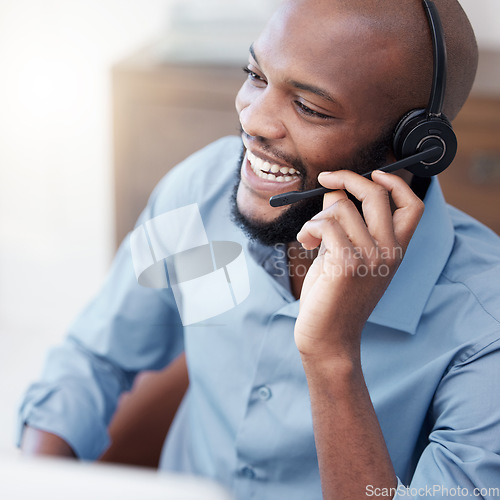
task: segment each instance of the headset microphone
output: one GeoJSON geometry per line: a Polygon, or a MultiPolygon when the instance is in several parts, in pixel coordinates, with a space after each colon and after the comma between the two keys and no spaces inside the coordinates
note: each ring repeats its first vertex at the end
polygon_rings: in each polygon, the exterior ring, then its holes
{"type": "MultiPolygon", "coordinates": [[[[431,31],[433,48],[433,77],[431,93],[426,109],[412,110],[403,117],[395,128],[393,139],[393,148],[397,161],[378,170],[388,172],[393,172],[404,168],[419,177],[428,177],[436,175],[443,171],[453,162],[457,149],[457,140],[451,124],[442,111],[446,87],[447,59],[445,40],[442,26],[438,11],[434,3],[429,0],[422,0],[431,31]]],[[[271,197],[270,202],[271,206],[276,207],[287,205],[314,196],[322,195],[333,190],[321,187],[313,190],[284,193],[271,197]]],[[[363,175],[369,177],[371,172],[363,175]]]]}

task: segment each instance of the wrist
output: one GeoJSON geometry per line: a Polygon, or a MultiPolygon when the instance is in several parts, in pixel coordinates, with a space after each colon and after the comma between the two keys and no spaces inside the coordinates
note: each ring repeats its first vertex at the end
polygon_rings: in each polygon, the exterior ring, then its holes
{"type": "Polygon", "coordinates": [[[296,323],[294,333],[296,345],[303,361],[314,361],[327,364],[334,362],[342,363],[357,362],[360,360],[360,349],[363,326],[342,325],[342,326],[337,325],[333,330],[331,325],[334,321],[330,322],[329,325],[322,328],[316,328],[310,325],[305,325],[300,321],[300,315],[296,323]]]}
{"type": "Polygon", "coordinates": [[[352,369],[361,366],[361,362],[360,341],[352,343],[343,342],[342,345],[323,345],[319,342],[311,342],[308,349],[304,349],[298,348],[304,368],[317,369],[328,369],[345,370],[348,372],[352,369]]]}
{"type": "Polygon", "coordinates": [[[351,387],[363,379],[360,357],[355,355],[350,356],[346,355],[330,355],[314,356],[301,354],[301,358],[306,376],[310,385],[321,386],[325,386],[328,390],[334,387],[351,387]]]}

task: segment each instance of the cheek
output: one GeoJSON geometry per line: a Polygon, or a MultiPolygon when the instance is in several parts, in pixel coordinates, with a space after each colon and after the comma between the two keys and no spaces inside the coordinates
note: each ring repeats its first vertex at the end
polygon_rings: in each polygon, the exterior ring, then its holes
{"type": "Polygon", "coordinates": [[[317,174],[324,170],[332,170],[341,169],[352,156],[356,149],[356,136],[348,130],[334,127],[328,131],[325,130],[324,133],[318,132],[306,136],[303,134],[301,139],[302,145],[301,149],[303,161],[317,174]]]}
{"type": "Polygon", "coordinates": [[[316,175],[321,171],[334,167],[335,159],[342,155],[344,147],[343,141],[337,142],[330,137],[321,138],[312,136],[308,141],[304,141],[302,149],[302,155],[303,160],[311,169],[316,175]]]}

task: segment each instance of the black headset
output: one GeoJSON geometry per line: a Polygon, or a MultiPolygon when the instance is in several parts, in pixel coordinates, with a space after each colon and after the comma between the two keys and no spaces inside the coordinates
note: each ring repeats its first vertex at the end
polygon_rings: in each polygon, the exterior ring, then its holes
{"type": "MultiPolygon", "coordinates": [[[[397,161],[378,169],[387,172],[394,172],[402,169],[406,169],[418,177],[430,177],[438,174],[446,169],[452,163],[457,150],[457,140],[450,122],[442,112],[446,86],[447,62],[446,48],[443,30],[439,14],[434,3],[429,0],[422,0],[423,5],[428,19],[432,37],[433,51],[433,77],[430,98],[426,109],[418,109],[410,111],[400,120],[395,129],[393,137],[393,149],[397,161]]],[[[324,187],[303,191],[295,191],[279,194],[270,198],[270,206],[279,207],[300,201],[307,198],[323,195],[332,190],[324,187]]],[[[372,173],[368,172],[362,176],[369,177],[372,173]]]]}
{"type": "Polygon", "coordinates": [[[429,177],[440,173],[452,163],[457,150],[457,140],[450,122],[442,112],[446,86],[447,62],[446,48],[443,30],[439,14],[435,5],[432,1],[422,0],[431,30],[433,46],[433,75],[432,88],[429,101],[426,109],[412,110],[403,117],[395,128],[393,140],[393,148],[397,160],[411,157],[432,147],[438,147],[439,151],[430,159],[426,161],[421,161],[416,164],[405,168],[415,175],[421,177],[429,177]]]}

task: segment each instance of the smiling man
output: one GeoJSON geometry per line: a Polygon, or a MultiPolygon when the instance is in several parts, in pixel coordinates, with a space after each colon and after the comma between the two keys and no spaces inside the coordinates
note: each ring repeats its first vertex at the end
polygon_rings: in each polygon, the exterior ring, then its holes
{"type": "MultiPolygon", "coordinates": [[[[394,161],[392,134],[400,118],[411,110],[427,106],[433,73],[431,33],[421,0],[285,0],[251,48],[246,79],[236,99],[242,138],[224,138],[190,157],[167,176],[156,189],[138,223],[192,203],[198,204],[209,239],[240,242],[249,258],[250,296],[241,304],[213,319],[183,328],[171,290],[153,290],[139,286],[134,276],[129,239],[124,240],[103,290],[72,327],[65,343],[50,354],[42,380],[30,388],[21,411],[20,425],[57,448],[84,458],[97,458],[108,445],[107,426],[122,391],[128,389],[138,371],[163,368],[185,348],[191,384],[165,445],[162,467],[209,476],[228,486],[238,498],[287,499],[391,497],[446,496],[454,487],[463,497],[500,486],[500,309],[498,287],[500,244],[497,235],[444,203],[437,181],[428,182],[405,171],[396,175],[374,172],[370,180],[359,175],[394,161]],[[271,208],[269,196],[323,185],[336,191],[287,207],[271,208]]],[[[449,58],[448,83],[444,109],[450,120],[456,116],[470,91],[477,64],[477,49],[470,24],[456,0],[435,0],[443,22],[449,58]]]]}

